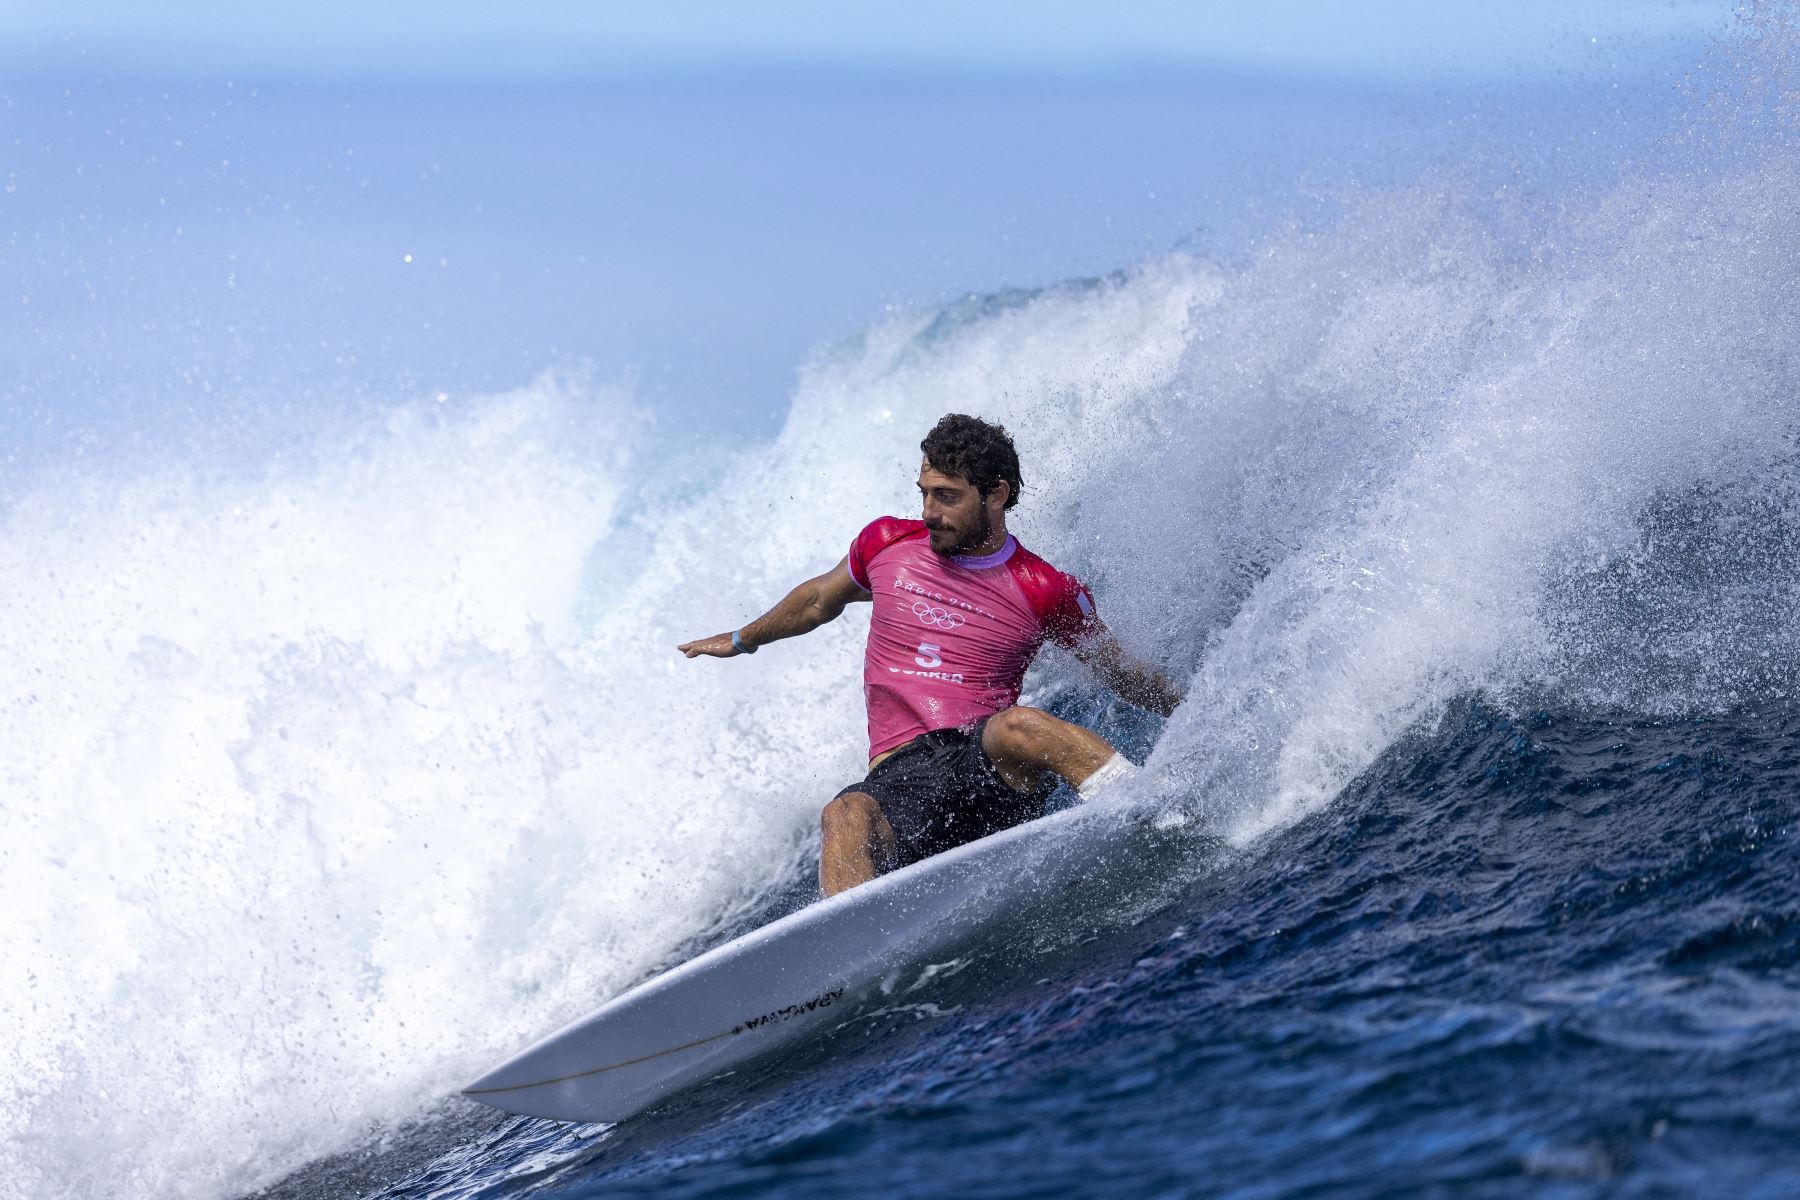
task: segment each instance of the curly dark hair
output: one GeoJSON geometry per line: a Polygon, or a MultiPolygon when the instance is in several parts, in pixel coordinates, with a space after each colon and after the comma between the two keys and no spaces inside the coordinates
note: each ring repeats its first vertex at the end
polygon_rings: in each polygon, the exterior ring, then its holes
{"type": "Polygon", "coordinates": [[[920,444],[925,457],[932,469],[969,480],[984,499],[1003,480],[1011,487],[1004,506],[1008,510],[1017,504],[1023,486],[1018,456],[1012,440],[1004,427],[969,415],[953,413],[942,417],[920,444]]]}

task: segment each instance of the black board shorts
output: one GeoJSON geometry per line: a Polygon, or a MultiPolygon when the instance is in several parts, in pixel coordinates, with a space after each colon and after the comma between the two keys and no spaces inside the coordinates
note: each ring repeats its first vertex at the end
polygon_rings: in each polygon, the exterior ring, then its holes
{"type": "Polygon", "coordinates": [[[1057,779],[1047,775],[1046,785],[1024,794],[1001,778],[980,742],[986,719],[969,728],[937,730],[917,737],[877,764],[861,782],[843,788],[838,795],[860,791],[874,798],[894,830],[898,844],[897,859],[885,869],[901,867],[1043,815],[1057,779]]]}

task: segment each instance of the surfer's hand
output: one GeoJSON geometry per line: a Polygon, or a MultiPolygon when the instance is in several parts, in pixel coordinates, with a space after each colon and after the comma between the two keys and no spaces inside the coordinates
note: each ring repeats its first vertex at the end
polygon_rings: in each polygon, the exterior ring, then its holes
{"type": "Polygon", "coordinates": [[[692,659],[703,655],[722,658],[728,658],[738,656],[740,652],[732,643],[732,636],[729,632],[682,644],[677,647],[687,658],[692,659]]]}

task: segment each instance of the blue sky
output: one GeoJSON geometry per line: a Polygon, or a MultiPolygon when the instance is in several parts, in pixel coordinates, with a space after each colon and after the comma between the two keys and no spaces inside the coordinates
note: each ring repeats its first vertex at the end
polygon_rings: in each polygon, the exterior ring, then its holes
{"type": "Polygon", "coordinates": [[[950,3],[757,5],[687,0],[648,5],[317,0],[302,6],[199,0],[0,0],[0,110],[16,152],[5,169],[0,275],[18,281],[19,301],[0,305],[0,441],[36,437],[51,455],[147,430],[176,443],[228,410],[237,427],[282,429],[282,415],[439,392],[461,395],[516,386],[547,367],[577,363],[699,428],[755,435],[780,416],[800,364],[899,309],[929,309],[979,294],[1106,274],[1176,250],[1229,261],[1262,232],[1321,209],[1338,187],[1401,188],[1427,171],[1557,188],[1606,172],[1667,125],[1701,45],[1731,21],[1731,0],[1294,3],[1254,14],[1247,5],[950,3]]]}
{"type": "Polygon", "coordinates": [[[73,59],[174,73],[233,69],[293,73],[466,76],[602,74],[794,61],[1010,72],[1106,71],[1146,62],[1232,66],[1249,70],[1357,76],[1498,75],[1578,70],[1617,53],[1641,60],[1644,52],[1690,44],[1725,27],[1733,7],[1727,0],[1386,0],[1378,4],[1298,0],[1278,6],[1134,0],[1107,3],[926,0],[878,4],[791,0],[780,4],[698,0],[629,4],[544,0],[504,5],[485,0],[314,1],[304,5],[250,5],[238,0],[86,0],[72,5],[32,0],[0,5],[0,39],[11,56],[56,63],[73,59]]]}

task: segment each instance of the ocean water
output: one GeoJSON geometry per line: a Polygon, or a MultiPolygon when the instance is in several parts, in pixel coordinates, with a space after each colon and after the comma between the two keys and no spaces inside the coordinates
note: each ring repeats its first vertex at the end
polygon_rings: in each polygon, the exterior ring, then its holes
{"type": "Polygon", "coordinates": [[[1800,42],[1781,10],[1764,10],[1684,66],[1602,63],[1578,80],[1452,92],[1288,92],[1280,105],[1126,88],[1101,105],[978,91],[824,103],[816,92],[502,94],[9,83],[7,367],[1,546],[1,959],[0,1194],[167,1197],[836,1194],[990,1195],[1798,1195],[1794,671],[1800,664],[1800,159],[1793,153],[1800,42]],[[861,772],[858,616],[747,661],[687,663],[672,645],[738,623],[835,558],[869,515],[906,511],[921,430],[956,407],[1005,420],[1026,460],[1021,540],[1089,580],[1119,636],[1189,687],[1166,724],[1125,709],[1054,652],[1033,671],[1029,697],[1118,737],[1178,835],[1099,911],[1037,913],[921,973],[906,1006],[617,1128],[509,1119],[454,1096],[481,1068],[687,953],[806,900],[821,800],[861,772]],[[982,155],[1009,128],[1044,157],[982,155]],[[1064,149],[1022,201],[1017,174],[1064,149]]]}

